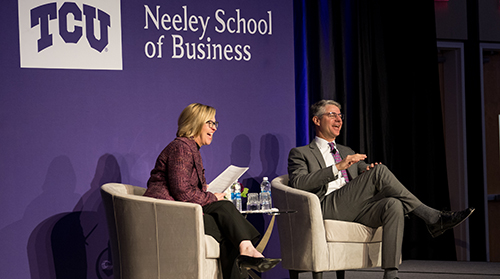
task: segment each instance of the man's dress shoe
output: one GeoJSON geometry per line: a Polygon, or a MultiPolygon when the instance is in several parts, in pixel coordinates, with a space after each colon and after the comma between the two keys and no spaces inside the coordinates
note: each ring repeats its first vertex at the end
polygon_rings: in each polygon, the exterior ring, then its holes
{"type": "Polygon", "coordinates": [[[456,212],[445,211],[441,211],[439,219],[436,223],[432,224],[427,224],[427,228],[432,237],[434,238],[442,234],[447,230],[456,227],[469,217],[473,213],[475,209],[473,208],[468,208],[464,210],[456,212]]]}
{"type": "Polygon", "coordinates": [[[241,255],[239,255],[236,259],[237,264],[240,269],[248,269],[250,268],[262,273],[267,271],[275,267],[281,260],[282,259],[262,258],[258,258],[241,255]]]}

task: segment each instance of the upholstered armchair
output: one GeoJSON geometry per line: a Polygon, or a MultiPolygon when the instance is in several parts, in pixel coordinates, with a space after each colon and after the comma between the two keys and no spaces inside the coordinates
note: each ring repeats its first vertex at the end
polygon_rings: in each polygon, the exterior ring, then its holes
{"type": "Polygon", "coordinates": [[[106,211],[112,254],[113,273],[115,279],[155,278],[162,279],[201,278],[221,279],[219,260],[219,245],[213,237],[204,234],[204,229],[201,205],[197,204],[157,199],[142,196],[146,189],[130,185],[115,183],[109,183],[101,186],[101,194],[106,211]]]}
{"type": "Polygon", "coordinates": [[[319,198],[314,194],[287,186],[288,182],[288,174],[273,179],[272,184],[273,205],[282,210],[296,210],[298,213],[284,214],[277,218],[277,222],[280,241],[283,268],[290,270],[290,279],[298,279],[299,272],[313,272],[313,279],[321,279],[324,271],[337,271],[337,278],[344,278],[346,270],[381,266],[381,256],[382,228],[374,229],[358,223],[329,220],[323,220],[319,198]]]}

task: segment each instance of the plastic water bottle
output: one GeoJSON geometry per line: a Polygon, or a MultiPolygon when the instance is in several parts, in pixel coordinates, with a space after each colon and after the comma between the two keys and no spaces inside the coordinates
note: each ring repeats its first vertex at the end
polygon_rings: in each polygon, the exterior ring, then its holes
{"type": "Polygon", "coordinates": [[[271,190],[271,185],[268,179],[268,177],[263,177],[263,180],[261,184],[260,183],[261,191],[262,192],[269,192],[270,194],[271,190]]]}
{"type": "Polygon", "coordinates": [[[263,180],[260,186],[261,188],[260,200],[261,202],[261,209],[263,210],[267,210],[272,208],[271,195],[271,184],[268,179],[268,177],[263,177],[263,180]]]}
{"type": "Polygon", "coordinates": [[[232,199],[233,203],[237,209],[237,210],[241,212],[242,210],[242,206],[241,191],[241,187],[239,183],[238,182],[234,182],[232,186],[234,189],[232,193],[232,199]]]}

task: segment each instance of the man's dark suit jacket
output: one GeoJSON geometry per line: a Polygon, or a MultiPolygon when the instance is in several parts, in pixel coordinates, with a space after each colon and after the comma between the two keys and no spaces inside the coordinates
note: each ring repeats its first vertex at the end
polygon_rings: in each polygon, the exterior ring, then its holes
{"type": "MultiPolygon", "coordinates": [[[[327,167],[317,145],[314,140],[308,145],[294,148],[289,152],[288,163],[289,182],[290,186],[296,188],[308,191],[317,195],[322,202],[328,189],[328,183],[337,179],[338,179],[338,175],[334,177],[331,166],[327,167]]],[[[351,179],[355,179],[360,174],[365,171],[368,164],[362,160],[350,166],[347,170],[351,179]]],[[[338,144],[336,146],[339,151],[341,158],[346,158],[344,156],[356,154],[350,147],[338,144]]]]}

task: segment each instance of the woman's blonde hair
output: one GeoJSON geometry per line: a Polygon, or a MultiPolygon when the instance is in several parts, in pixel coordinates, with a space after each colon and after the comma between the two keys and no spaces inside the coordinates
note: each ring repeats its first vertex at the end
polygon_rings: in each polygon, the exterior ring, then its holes
{"type": "Polygon", "coordinates": [[[187,106],[181,113],[178,120],[178,129],[176,135],[179,137],[185,137],[189,138],[198,136],[201,132],[202,127],[206,122],[214,117],[216,112],[215,108],[205,105],[198,103],[194,103],[187,106]]]}

